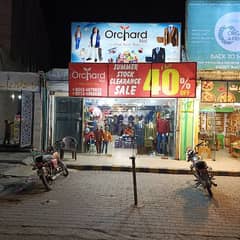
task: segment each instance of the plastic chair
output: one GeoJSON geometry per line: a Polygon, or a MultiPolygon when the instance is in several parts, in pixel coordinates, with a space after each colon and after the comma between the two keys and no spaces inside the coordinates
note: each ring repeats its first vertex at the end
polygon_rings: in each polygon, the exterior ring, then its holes
{"type": "Polygon", "coordinates": [[[60,152],[60,157],[62,160],[64,156],[64,152],[71,152],[72,154],[72,159],[73,157],[76,161],[77,159],[77,148],[78,144],[77,140],[73,137],[69,136],[67,136],[63,138],[62,141],[60,152]]]}

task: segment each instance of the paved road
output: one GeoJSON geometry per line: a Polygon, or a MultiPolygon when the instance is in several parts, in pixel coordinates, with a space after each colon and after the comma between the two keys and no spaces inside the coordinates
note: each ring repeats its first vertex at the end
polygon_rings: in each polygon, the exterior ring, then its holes
{"type": "Polygon", "coordinates": [[[42,184],[35,179],[31,189],[16,195],[10,195],[0,198],[0,239],[13,240],[65,239],[69,240],[76,239],[92,240],[96,239],[117,240],[169,239],[234,240],[240,239],[240,177],[217,176],[216,180],[218,187],[213,189],[214,198],[210,199],[207,194],[200,189],[195,189],[192,175],[180,175],[145,173],[137,173],[138,206],[134,205],[132,177],[131,172],[80,171],[70,170],[70,174],[67,178],[61,177],[54,184],[53,191],[45,192],[42,184]]]}

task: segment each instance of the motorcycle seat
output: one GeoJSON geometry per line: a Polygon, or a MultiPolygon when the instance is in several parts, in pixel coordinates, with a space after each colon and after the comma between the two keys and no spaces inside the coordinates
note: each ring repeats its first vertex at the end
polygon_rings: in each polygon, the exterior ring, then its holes
{"type": "Polygon", "coordinates": [[[199,160],[201,161],[197,161],[195,164],[195,167],[200,170],[202,169],[206,169],[207,167],[207,165],[205,161],[199,160]]]}

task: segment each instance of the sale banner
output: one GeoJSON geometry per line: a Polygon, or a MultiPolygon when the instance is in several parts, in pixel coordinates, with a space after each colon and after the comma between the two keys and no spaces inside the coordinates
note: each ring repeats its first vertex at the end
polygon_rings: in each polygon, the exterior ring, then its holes
{"type": "Polygon", "coordinates": [[[80,64],[69,63],[69,96],[76,97],[103,97],[108,96],[108,65],[106,64],[92,64],[94,63],[86,64],[88,63],[80,64]]]}
{"type": "Polygon", "coordinates": [[[184,62],[180,63],[152,63],[151,93],[151,97],[158,97],[162,98],[166,97],[173,98],[189,98],[196,97],[196,80],[197,66],[196,62],[184,62]]]}
{"type": "Polygon", "coordinates": [[[142,97],[147,98],[145,97],[150,97],[150,84],[146,87],[145,83],[146,79],[151,79],[151,64],[145,63],[141,63],[139,64],[135,63],[131,64],[125,63],[119,64],[108,64],[109,70],[109,87],[108,85],[109,92],[108,97],[125,97],[129,98],[134,97],[140,98],[142,97]]]}

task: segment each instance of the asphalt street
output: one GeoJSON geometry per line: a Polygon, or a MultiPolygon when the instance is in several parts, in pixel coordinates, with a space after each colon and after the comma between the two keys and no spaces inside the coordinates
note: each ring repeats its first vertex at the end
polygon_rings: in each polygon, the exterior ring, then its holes
{"type": "Polygon", "coordinates": [[[155,239],[166,239],[235,240],[240,239],[240,184],[239,177],[221,176],[216,176],[217,187],[213,189],[214,199],[209,198],[206,192],[199,188],[194,187],[193,176],[187,175],[148,173],[137,173],[137,190],[138,204],[134,203],[133,184],[132,172],[104,171],[84,171],[70,170],[70,175],[66,178],[61,176],[54,183],[52,191],[47,192],[37,178],[33,179],[33,184],[27,189],[16,194],[10,194],[0,198],[0,239],[10,240],[69,239],[67,240],[78,239],[90,240],[99,239],[110,240],[155,239]]]}

